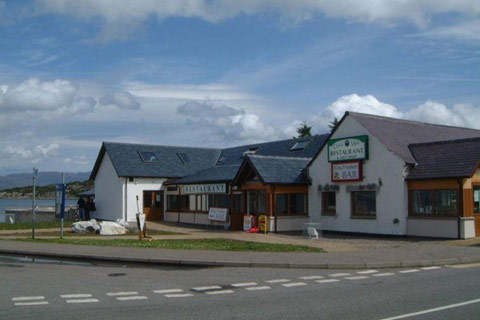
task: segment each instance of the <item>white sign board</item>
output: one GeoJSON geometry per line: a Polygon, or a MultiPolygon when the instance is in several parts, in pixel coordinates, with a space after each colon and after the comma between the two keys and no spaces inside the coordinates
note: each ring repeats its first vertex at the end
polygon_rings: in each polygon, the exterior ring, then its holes
{"type": "Polygon", "coordinates": [[[198,194],[219,193],[227,193],[227,189],[226,184],[196,184],[194,185],[185,185],[181,186],[182,188],[182,193],[185,194],[198,194]]]}
{"type": "Polygon", "coordinates": [[[208,219],[214,221],[219,221],[226,222],[228,213],[228,209],[226,208],[222,208],[210,207],[208,215],[208,219]]]}
{"type": "Polygon", "coordinates": [[[354,137],[345,138],[337,139],[330,139],[328,142],[328,161],[331,162],[341,161],[356,160],[363,160],[368,159],[368,136],[358,136],[354,137]]]}
{"type": "Polygon", "coordinates": [[[332,182],[342,182],[355,181],[359,181],[363,180],[362,165],[361,161],[352,161],[350,162],[340,162],[331,164],[331,178],[332,182]]]}
{"type": "Polygon", "coordinates": [[[146,215],[143,213],[137,213],[137,227],[141,230],[143,230],[145,225],[145,221],[146,215]]]}

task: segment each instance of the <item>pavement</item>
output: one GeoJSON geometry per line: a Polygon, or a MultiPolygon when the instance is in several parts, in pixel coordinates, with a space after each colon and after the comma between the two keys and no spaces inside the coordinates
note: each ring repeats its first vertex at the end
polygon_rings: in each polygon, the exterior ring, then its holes
{"type": "Polygon", "coordinates": [[[207,250],[182,250],[116,247],[56,244],[21,241],[12,241],[16,236],[11,232],[0,231],[0,254],[36,257],[52,259],[116,263],[130,263],[152,265],[161,265],[219,267],[261,267],[284,268],[341,269],[390,268],[417,267],[480,263],[480,238],[465,240],[434,240],[402,237],[392,238],[373,236],[343,235],[332,235],[326,234],[317,239],[308,239],[300,235],[256,234],[218,230],[181,227],[175,224],[155,223],[147,223],[150,229],[174,232],[182,234],[154,236],[154,240],[171,239],[194,239],[221,238],[270,243],[284,243],[310,246],[325,249],[323,253],[295,253],[211,251],[207,250]]]}

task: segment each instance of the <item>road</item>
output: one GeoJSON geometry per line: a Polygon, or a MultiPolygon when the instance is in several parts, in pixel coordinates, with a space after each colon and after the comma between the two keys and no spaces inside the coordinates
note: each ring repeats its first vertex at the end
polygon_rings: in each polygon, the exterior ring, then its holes
{"type": "Polygon", "coordinates": [[[356,270],[329,270],[242,268],[146,268],[137,266],[99,265],[24,260],[0,256],[0,319],[216,319],[381,319],[403,316],[407,319],[480,319],[480,265],[400,269],[356,270]],[[422,312],[424,313],[409,316],[407,314],[422,312]]]}

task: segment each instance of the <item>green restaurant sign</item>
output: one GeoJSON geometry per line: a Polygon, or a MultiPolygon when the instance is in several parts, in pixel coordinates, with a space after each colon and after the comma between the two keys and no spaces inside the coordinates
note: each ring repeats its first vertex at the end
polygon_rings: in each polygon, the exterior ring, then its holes
{"type": "Polygon", "coordinates": [[[362,136],[358,136],[336,139],[330,139],[328,142],[328,161],[331,162],[343,161],[356,160],[363,160],[368,159],[368,138],[367,134],[362,136]]]}

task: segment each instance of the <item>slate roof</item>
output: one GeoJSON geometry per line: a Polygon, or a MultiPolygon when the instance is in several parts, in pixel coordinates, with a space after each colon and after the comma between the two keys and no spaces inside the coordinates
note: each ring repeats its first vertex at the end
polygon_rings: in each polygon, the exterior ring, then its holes
{"type": "Polygon", "coordinates": [[[446,178],[452,178],[471,177],[475,170],[480,159],[480,138],[473,138],[471,139],[466,139],[428,143],[417,144],[413,144],[409,146],[413,156],[415,157],[417,164],[409,173],[406,180],[419,179],[446,178]]]}
{"type": "Polygon", "coordinates": [[[240,167],[239,165],[229,165],[227,166],[220,166],[208,168],[204,170],[199,171],[191,175],[172,181],[168,182],[164,184],[193,184],[197,183],[220,182],[225,182],[232,181],[235,177],[240,167]]]}
{"type": "Polygon", "coordinates": [[[266,184],[308,184],[310,183],[305,173],[305,169],[311,158],[301,158],[283,157],[267,156],[249,155],[248,159],[262,180],[266,184]]]}
{"type": "Polygon", "coordinates": [[[410,144],[431,142],[480,137],[480,130],[432,124],[420,122],[390,118],[353,112],[347,112],[345,116],[350,115],[360,123],[369,133],[377,138],[387,149],[401,157],[407,163],[415,163],[415,160],[408,147],[410,144]]]}
{"type": "Polygon", "coordinates": [[[101,149],[91,174],[91,179],[95,178],[105,153],[108,153],[116,172],[119,177],[151,177],[178,178],[186,176],[207,168],[214,166],[218,159],[221,149],[200,148],[169,146],[104,142],[101,149]],[[159,160],[159,162],[144,162],[139,155],[139,151],[145,151],[154,152],[159,160]],[[184,164],[177,153],[186,153],[193,162],[189,164],[184,164]]]}

